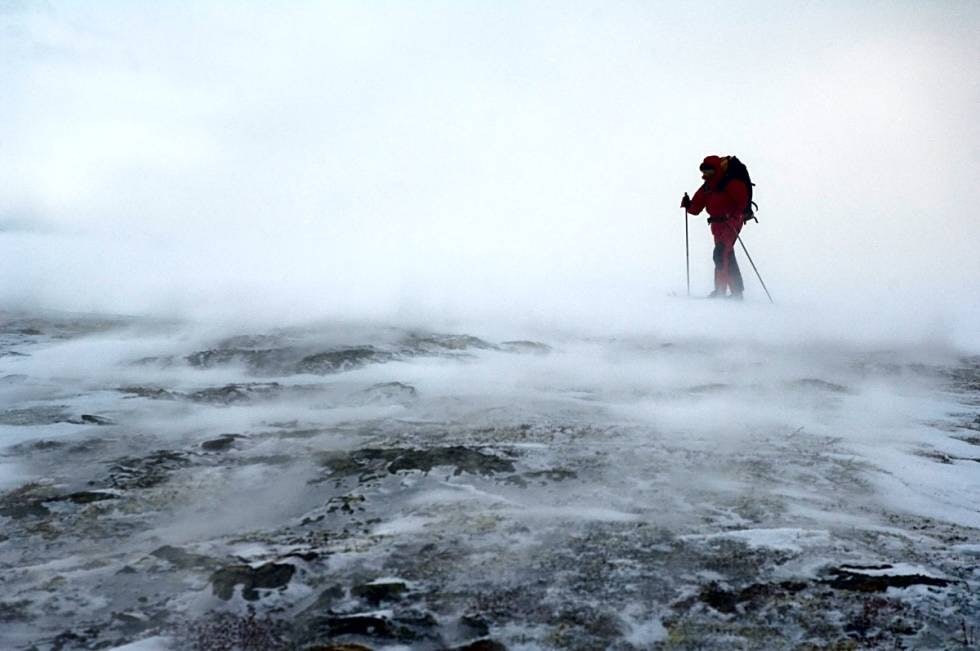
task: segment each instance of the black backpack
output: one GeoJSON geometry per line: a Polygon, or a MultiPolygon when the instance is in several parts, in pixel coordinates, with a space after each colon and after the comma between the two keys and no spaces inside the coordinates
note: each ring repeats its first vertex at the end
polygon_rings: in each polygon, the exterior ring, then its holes
{"type": "Polygon", "coordinates": [[[758,221],[755,215],[755,211],[758,210],[758,206],[753,200],[753,191],[754,183],[752,183],[747,168],[735,155],[726,157],[728,161],[726,170],[724,175],[716,187],[714,191],[722,192],[730,180],[735,179],[742,181],[746,186],[748,193],[748,202],[746,210],[743,216],[743,223],[753,220],[758,221]]]}

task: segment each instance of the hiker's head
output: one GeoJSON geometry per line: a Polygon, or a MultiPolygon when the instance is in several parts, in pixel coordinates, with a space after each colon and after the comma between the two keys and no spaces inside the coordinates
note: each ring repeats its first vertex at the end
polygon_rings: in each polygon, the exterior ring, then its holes
{"type": "Polygon", "coordinates": [[[709,181],[716,180],[722,176],[725,161],[721,157],[714,155],[710,155],[705,158],[700,167],[702,174],[702,179],[709,181]]]}

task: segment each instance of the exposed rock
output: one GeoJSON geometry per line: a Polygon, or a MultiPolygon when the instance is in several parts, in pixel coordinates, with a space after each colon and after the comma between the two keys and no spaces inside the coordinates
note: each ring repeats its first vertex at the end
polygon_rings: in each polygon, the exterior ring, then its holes
{"type": "Polygon", "coordinates": [[[62,441],[42,439],[41,440],[31,441],[18,444],[11,447],[10,451],[17,455],[27,454],[33,452],[40,452],[61,449],[67,447],[68,443],[62,441]]]}
{"type": "Polygon", "coordinates": [[[16,601],[0,601],[0,623],[6,623],[24,621],[28,621],[32,618],[29,613],[31,602],[27,600],[20,600],[16,601]]]}
{"type": "Polygon", "coordinates": [[[465,472],[476,474],[489,475],[500,472],[513,472],[514,466],[512,461],[461,446],[446,447],[418,450],[405,450],[398,454],[388,466],[388,471],[393,474],[402,471],[418,470],[424,472],[430,472],[434,467],[443,466],[455,466],[455,476],[465,472]]]}
{"type": "Polygon", "coordinates": [[[174,471],[189,466],[192,462],[189,454],[181,451],[159,450],[145,457],[116,459],[109,469],[109,482],[111,486],[122,489],[143,488],[150,488],[164,483],[174,471]]]}
{"type": "Polygon", "coordinates": [[[165,545],[151,552],[151,555],[167,562],[178,569],[212,569],[220,564],[218,560],[211,557],[190,552],[176,546],[165,545]]]}
{"type": "Polygon", "coordinates": [[[397,639],[401,637],[398,630],[387,617],[376,615],[332,615],[314,618],[311,623],[311,628],[316,638],[330,638],[342,635],[356,635],[375,638],[397,639]]]}
{"type": "Polygon", "coordinates": [[[278,348],[256,349],[234,347],[200,351],[187,356],[185,360],[192,366],[205,369],[234,364],[245,366],[250,373],[256,374],[275,375],[288,374],[300,355],[297,351],[287,348],[278,348]]]}
{"type": "Polygon", "coordinates": [[[152,399],[171,400],[176,400],[180,395],[159,387],[145,386],[127,386],[117,389],[122,393],[130,394],[134,397],[143,397],[152,399]]]}
{"type": "Polygon", "coordinates": [[[64,422],[69,422],[70,416],[65,407],[61,406],[41,406],[0,411],[0,425],[22,426],[47,425],[64,422]]]}
{"type": "Polygon", "coordinates": [[[711,383],[707,384],[693,386],[688,389],[689,393],[699,394],[714,393],[718,393],[729,389],[730,385],[722,383],[711,383]]]}
{"type": "Polygon", "coordinates": [[[239,435],[231,434],[224,434],[216,439],[205,441],[201,443],[201,448],[206,451],[212,452],[229,450],[231,448],[236,439],[243,438],[239,435]]]}
{"type": "Polygon", "coordinates": [[[352,395],[350,399],[351,403],[359,405],[376,404],[407,404],[417,399],[417,390],[412,386],[399,382],[387,382],[373,385],[352,395]]]}
{"type": "Polygon", "coordinates": [[[399,581],[379,581],[357,586],[351,589],[351,595],[360,598],[367,602],[373,606],[377,606],[384,602],[397,601],[406,592],[407,588],[406,583],[399,581]]]}
{"type": "Polygon", "coordinates": [[[362,613],[346,615],[329,615],[312,618],[307,635],[314,640],[329,639],[343,635],[350,635],[378,639],[407,642],[436,639],[434,629],[438,623],[431,613],[414,610],[395,612],[392,617],[379,613],[362,613]]]}
{"type": "Polygon", "coordinates": [[[286,643],[287,635],[286,623],[268,616],[260,617],[250,608],[247,614],[243,615],[227,612],[210,612],[199,619],[178,636],[179,649],[192,649],[196,651],[277,651],[289,648],[286,643]]]}
{"type": "Polygon", "coordinates": [[[102,426],[115,425],[114,421],[108,418],[90,414],[82,414],[77,422],[80,424],[88,424],[102,426]]]}
{"type": "Polygon", "coordinates": [[[789,383],[794,387],[810,389],[817,389],[833,393],[843,394],[850,393],[850,389],[842,385],[817,378],[802,378],[789,383]]]}
{"type": "Polygon", "coordinates": [[[359,346],[330,351],[322,352],[306,356],[297,363],[295,368],[297,372],[324,375],[346,371],[365,366],[371,363],[382,363],[390,361],[395,358],[392,353],[379,350],[371,346],[359,346]]]}
{"type": "Polygon", "coordinates": [[[29,357],[29,355],[15,351],[11,351],[0,351],[0,357],[29,357]]]}
{"type": "Polygon", "coordinates": [[[517,340],[519,341],[505,341],[500,344],[500,349],[506,352],[525,354],[529,353],[542,355],[550,353],[554,350],[551,347],[543,343],[531,341],[517,340]]]}
{"type": "Polygon", "coordinates": [[[476,641],[461,646],[455,647],[450,651],[507,651],[507,647],[499,642],[489,639],[483,639],[476,641]]]}
{"type": "Polygon", "coordinates": [[[403,471],[420,471],[426,473],[439,466],[455,467],[454,475],[458,475],[464,472],[473,474],[490,475],[497,473],[514,471],[513,461],[462,446],[451,446],[422,449],[389,448],[385,449],[366,448],[349,453],[325,455],[324,463],[337,475],[360,475],[364,478],[381,471],[393,474],[403,471]]]}
{"type": "Polygon", "coordinates": [[[476,337],[468,335],[455,335],[429,334],[427,335],[411,335],[402,342],[407,346],[416,351],[423,352],[429,352],[441,350],[454,351],[461,351],[469,349],[490,350],[497,350],[497,346],[476,337]]]}
{"type": "Polygon", "coordinates": [[[891,574],[881,573],[894,568],[888,564],[877,566],[850,566],[846,565],[830,569],[831,578],[824,580],[824,583],[835,589],[865,592],[885,592],[889,587],[904,588],[914,585],[923,585],[939,587],[946,587],[950,585],[950,581],[944,579],[916,573],[908,574],[897,572],[891,574]]]}
{"type": "Polygon", "coordinates": [[[193,392],[186,396],[191,400],[196,402],[222,404],[226,405],[249,402],[255,399],[268,399],[276,397],[282,391],[282,387],[277,383],[247,383],[245,384],[231,384],[219,387],[205,389],[193,392]]]}
{"type": "Polygon", "coordinates": [[[118,499],[120,496],[115,493],[107,491],[81,491],[49,498],[42,501],[51,502],[65,501],[77,504],[86,504],[108,500],[118,499]]]}
{"type": "Polygon", "coordinates": [[[713,582],[703,588],[698,596],[698,600],[718,611],[727,614],[735,613],[740,607],[744,609],[756,609],[765,601],[783,597],[804,590],[808,585],[803,582],[786,581],[778,583],[760,583],[752,584],[740,590],[734,591],[723,588],[717,582],[713,582]]]}
{"type": "Polygon", "coordinates": [[[293,565],[270,562],[254,568],[248,565],[231,565],[214,572],[210,578],[214,594],[224,600],[229,600],[233,596],[236,585],[242,584],[242,597],[248,601],[254,601],[259,599],[258,589],[274,589],[283,588],[287,586],[296,570],[293,565]]]}

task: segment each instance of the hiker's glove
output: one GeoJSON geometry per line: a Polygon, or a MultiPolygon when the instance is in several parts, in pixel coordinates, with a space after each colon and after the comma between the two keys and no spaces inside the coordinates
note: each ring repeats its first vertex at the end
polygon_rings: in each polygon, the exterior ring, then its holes
{"type": "Polygon", "coordinates": [[[680,207],[686,209],[690,207],[691,202],[690,198],[686,192],[683,197],[681,202],[680,207]]]}

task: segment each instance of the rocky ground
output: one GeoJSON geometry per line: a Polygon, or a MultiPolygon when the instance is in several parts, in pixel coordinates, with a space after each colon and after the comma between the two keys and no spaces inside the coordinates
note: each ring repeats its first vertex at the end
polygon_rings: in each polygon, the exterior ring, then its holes
{"type": "Polygon", "coordinates": [[[980,360],[944,351],[871,350],[829,345],[770,345],[634,338],[509,341],[370,326],[323,326],[228,336],[120,318],[6,316],[0,336],[0,645],[10,649],[103,649],[146,639],[144,649],[736,649],[977,648],[980,627],[980,360]]]}

